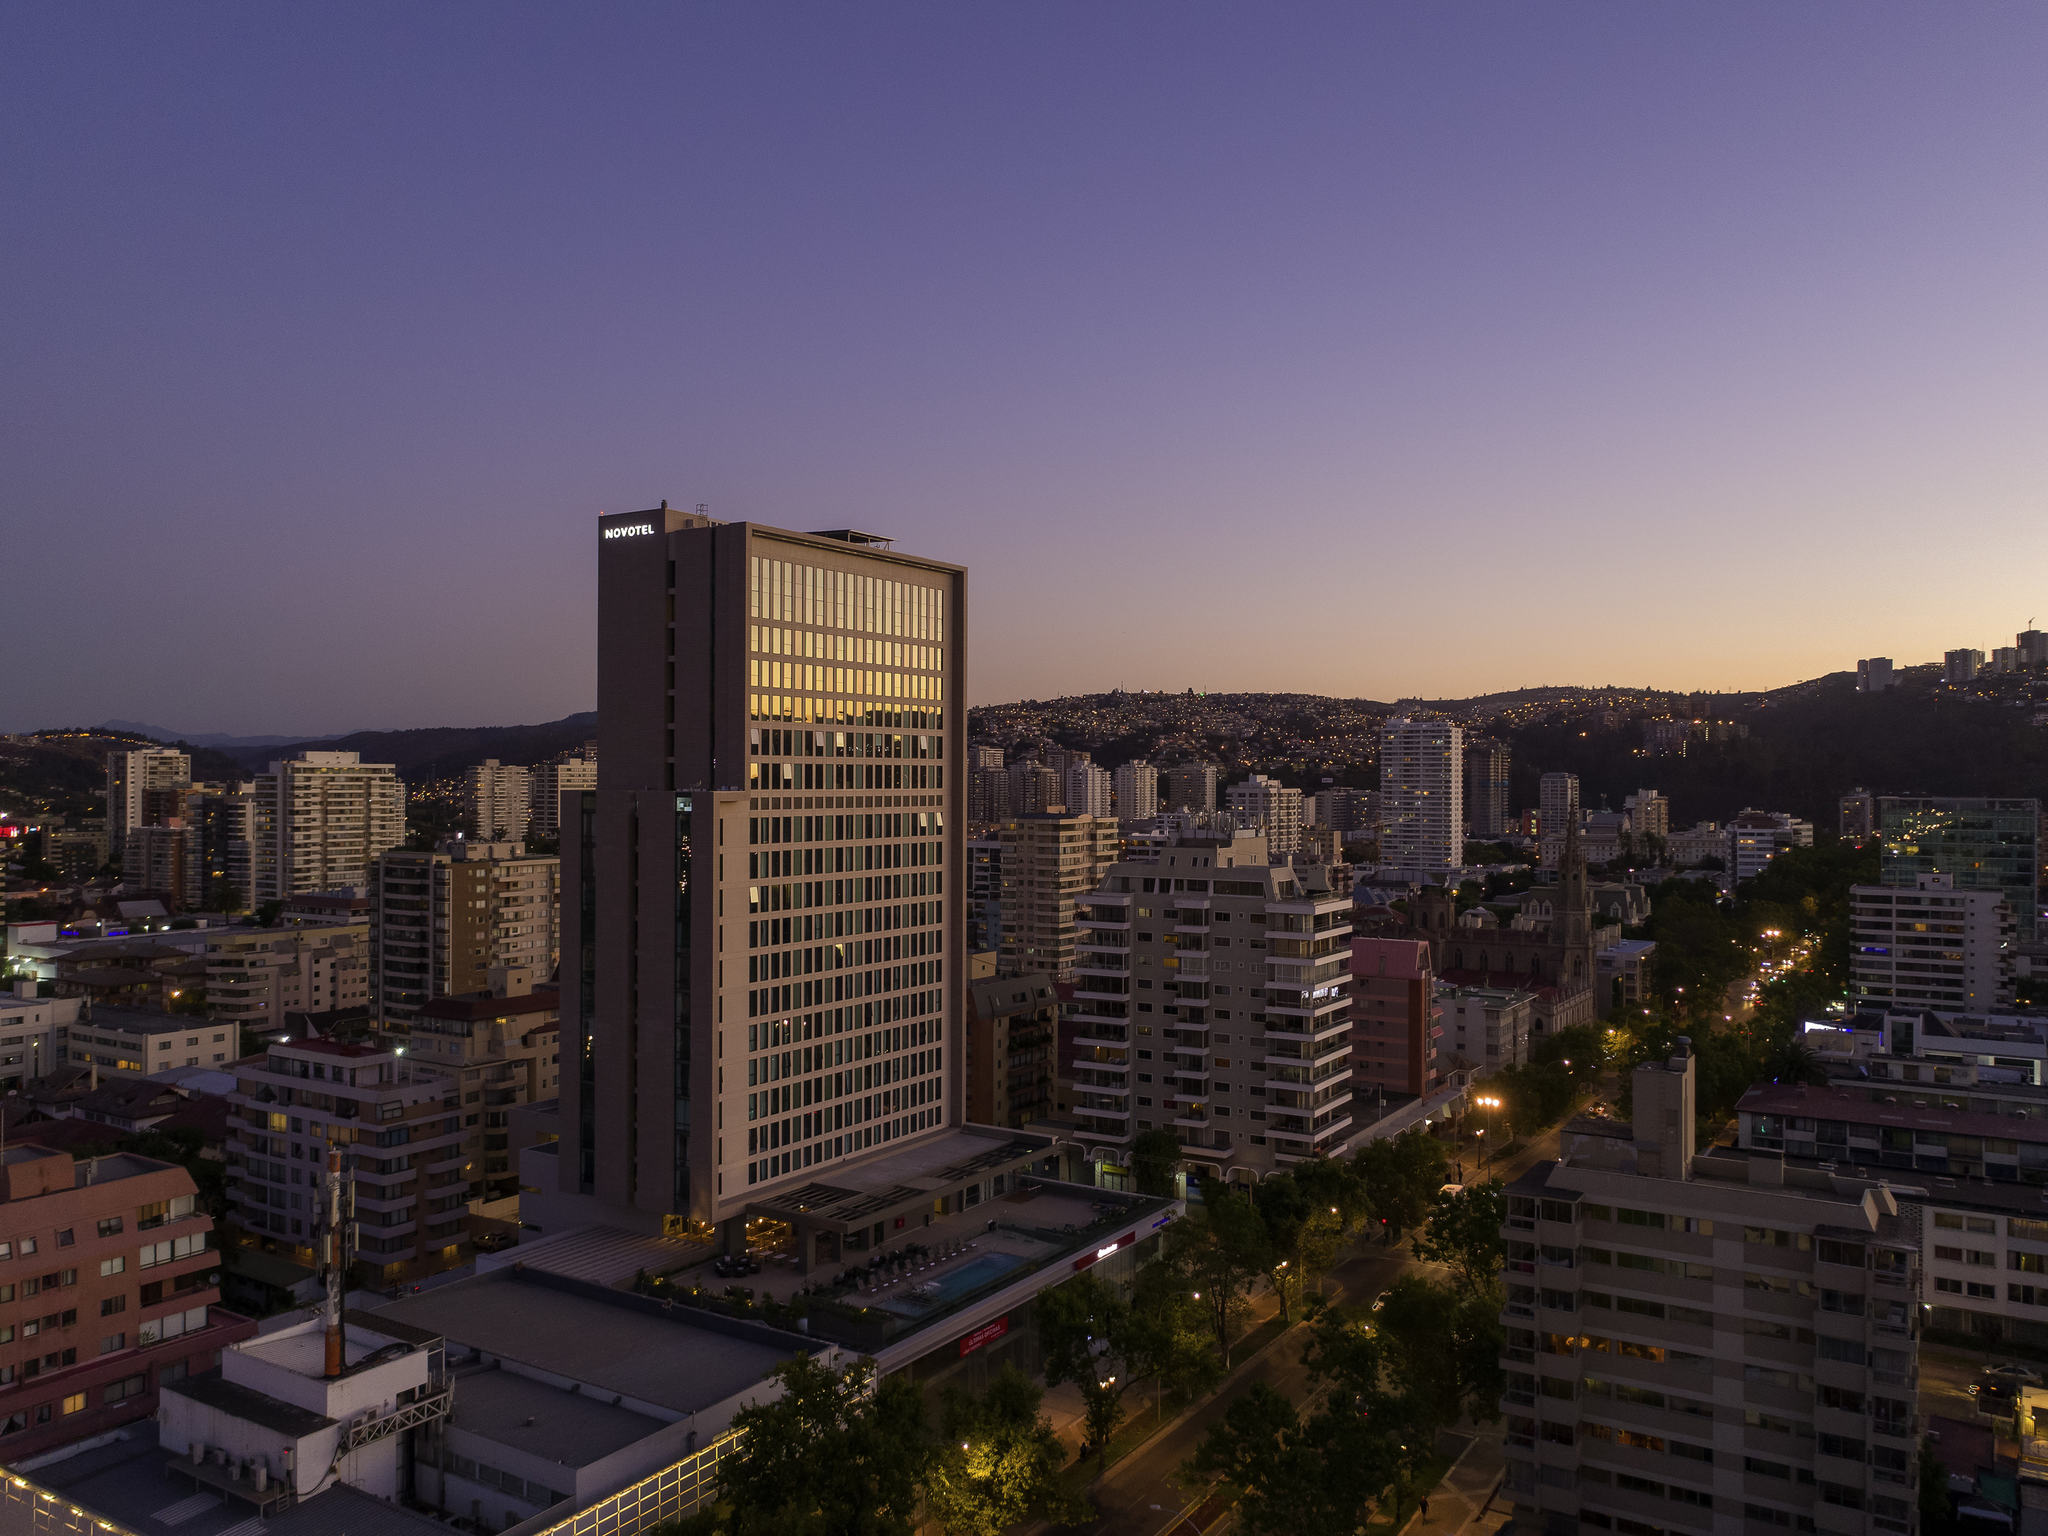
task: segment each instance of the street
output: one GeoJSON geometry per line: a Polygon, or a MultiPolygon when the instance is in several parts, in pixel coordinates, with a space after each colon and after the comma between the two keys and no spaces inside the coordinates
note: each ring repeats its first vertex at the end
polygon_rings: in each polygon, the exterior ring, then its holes
{"type": "MultiPolygon", "coordinates": [[[[1099,1511],[1094,1521],[1075,1528],[1102,1536],[1161,1536],[1200,1493],[1179,1483],[1179,1472],[1209,1429],[1254,1382],[1264,1382],[1298,1403],[1308,1395],[1308,1376],[1301,1362],[1301,1332],[1292,1328],[1271,1341],[1253,1360],[1238,1361],[1220,1388],[1188,1414],[1117,1463],[1088,1490],[1099,1511]]],[[[1440,1278],[1441,1267],[1417,1262],[1407,1242],[1387,1248],[1368,1238],[1340,1259],[1325,1283],[1329,1299],[1355,1302],[1372,1297],[1413,1266],[1440,1278]]],[[[1411,1530],[1456,1531],[1483,1500],[1496,1472],[1485,1475],[1485,1490],[1449,1491],[1441,1501],[1433,1491],[1432,1521],[1409,1526],[1411,1530]]],[[[1557,1157],[1560,1131],[1553,1129],[1527,1144],[1504,1165],[1485,1170],[1509,1183],[1536,1162],[1557,1157]]],[[[1464,1489],[1474,1464],[1498,1466],[1498,1427],[1481,1425],[1473,1439],[1481,1443],[1449,1481],[1464,1489]]],[[[1271,1297],[1260,1297],[1259,1321],[1272,1315],[1271,1297]]],[[[1481,1173],[1468,1162],[1468,1171],[1476,1183],[1481,1173]]],[[[1134,1404],[1134,1418],[1145,1411],[1134,1404]]]]}

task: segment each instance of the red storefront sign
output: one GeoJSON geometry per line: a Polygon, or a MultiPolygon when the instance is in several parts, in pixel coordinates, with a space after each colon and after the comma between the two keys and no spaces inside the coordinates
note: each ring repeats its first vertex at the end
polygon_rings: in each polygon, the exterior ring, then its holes
{"type": "Polygon", "coordinates": [[[1006,1335],[1009,1329],[1009,1319],[1006,1315],[970,1332],[959,1340],[958,1353],[962,1357],[1006,1335]]]}

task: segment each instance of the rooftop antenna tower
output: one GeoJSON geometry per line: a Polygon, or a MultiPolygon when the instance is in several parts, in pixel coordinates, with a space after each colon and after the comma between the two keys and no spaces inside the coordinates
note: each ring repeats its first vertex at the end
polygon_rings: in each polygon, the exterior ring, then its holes
{"type": "Polygon", "coordinates": [[[345,1363],[345,1342],[343,1316],[346,1265],[342,1173],[342,1153],[339,1143],[330,1144],[327,1177],[328,1217],[322,1240],[321,1256],[325,1287],[325,1376],[330,1379],[342,1376],[345,1363]]]}

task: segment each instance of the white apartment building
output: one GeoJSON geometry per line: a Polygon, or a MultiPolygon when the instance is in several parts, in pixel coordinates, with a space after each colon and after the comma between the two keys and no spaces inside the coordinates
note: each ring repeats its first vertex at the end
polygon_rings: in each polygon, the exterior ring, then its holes
{"type": "Polygon", "coordinates": [[[1464,824],[1464,752],[1462,727],[1450,722],[1393,717],[1381,729],[1379,770],[1382,829],[1379,862],[1396,868],[1424,870],[1454,869],[1462,864],[1464,824]]]}
{"type": "Polygon", "coordinates": [[[1259,832],[1266,837],[1270,856],[1287,857],[1300,851],[1304,811],[1303,793],[1299,789],[1287,787],[1267,775],[1254,775],[1249,779],[1230,786],[1226,792],[1226,805],[1240,828],[1259,832]]]}
{"type": "Polygon", "coordinates": [[[374,1017],[386,1028],[404,1026],[432,999],[484,992],[494,967],[521,967],[542,978],[552,975],[560,954],[560,859],[554,855],[528,855],[521,843],[474,841],[448,838],[433,852],[396,849],[386,852],[374,867],[371,894],[371,1005],[374,1017]]]}
{"type": "Polygon", "coordinates": [[[1624,798],[1623,809],[1629,819],[1629,828],[1639,845],[1649,838],[1668,839],[1671,830],[1669,798],[1656,791],[1641,788],[1634,794],[1624,798]]]}
{"type": "Polygon", "coordinates": [[[1159,774],[1155,766],[1142,759],[1137,759],[1116,768],[1113,778],[1114,812],[1120,820],[1145,819],[1157,815],[1159,807],[1159,774]]]}
{"type": "Polygon", "coordinates": [[[1735,885],[1760,874],[1777,854],[1790,847],[1810,847],[1814,841],[1812,823],[1784,814],[1745,809],[1726,824],[1726,868],[1735,885]]]}
{"type": "Polygon", "coordinates": [[[272,928],[239,927],[210,930],[205,947],[208,1016],[260,1031],[283,1029],[291,1013],[317,1013],[369,1006],[371,936],[368,922],[272,928]]]}
{"type": "Polygon", "coordinates": [[[1438,1048],[1440,1057],[1466,1067],[1488,1071],[1526,1062],[1537,1013],[1535,993],[1512,987],[1456,986],[1439,983],[1435,991],[1435,1000],[1442,1012],[1442,1036],[1438,1048]]]}
{"type": "Polygon", "coordinates": [[[240,1051],[236,1026],[223,1021],[99,1004],[82,1009],[75,1020],[63,1028],[65,1056],[70,1065],[96,1070],[100,1077],[142,1078],[180,1067],[219,1067],[235,1060],[240,1051]]]}
{"type": "Polygon", "coordinates": [[[2014,918],[2002,895],[1992,890],[1956,890],[1949,875],[1920,875],[1912,888],[1869,885],[1851,886],[1851,995],[1860,1007],[1985,1011],[2010,1000],[2014,918]]]}
{"type": "Polygon", "coordinates": [[[1114,816],[1113,781],[1108,771],[1090,762],[1074,762],[1066,770],[1065,808],[1069,814],[1109,817],[1114,816]]]}
{"type": "Polygon", "coordinates": [[[1555,772],[1542,775],[1539,784],[1539,813],[1538,828],[1541,861],[1544,867],[1556,867],[1562,851],[1567,827],[1578,822],[1580,815],[1580,785],[1576,774],[1555,772]]]}
{"type": "Polygon", "coordinates": [[[36,982],[29,977],[17,981],[15,993],[0,994],[0,1090],[16,1088],[51,1071],[65,1060],[67,1030],[77,1021],[83,1004],[80,998],[35,997],[36,982]]]}
{"type": "Polygon", "coordinates": [[[368,885],[376,858],[405,840],[405,789],[392,764],[365,764],[354,751],[304,751],[297,758],[275,762],[255,780],[254,838],[251,903],[284,899],[299,893],[368,885]]]}
{"type": "Polygon", "coordinates": [[[169,809],[177,793],[191,783],[191,758],[188,752],[172,748],[150,747],[111,752],[107,761],[107,829],[111,860],[120,861],[124,856],[127,834],[133,828],[160,821],[177,812],[169,809]]]}
{"type": "Polygon", "coordinates": [[[527,767],[503,764],[495,759],[488,759],[468,769],[465,806],[476,837],[486,842],[509,841],[522,842],[527,838],[532,814],[532,773],[527,767]]]}
{"type": "Polygon", "coordinates": [[[1807,1530],[1820,1536],[1909,1535],[1916,1530],[1918,1232],[1896,1191],[1883,1182],[1794,1167],[1775,1154],[1694,1155],[1694,1060],[1684,1052],[1635,1071],[1633,1123],[1581,1119],[1566,1126],[1562,1159],[1540,1164],[1508,1187],[1505,1224],[1505,1491],[1530,1529],[1711,1535],[1732,1530],[1807,1530]]]}
{"type": "Polygon", "coordinates": [[[1352,1131],[1351,904],[1328,888],[1323,870],[1271,864],[1264,837],[1241,831],[1233,837],[1185,840],[1159,849],[1155,860],[1118,862],[1084,903],[1071,1025],[1075,1054],[1061,1099],[1098,1161],[1121,1162],[1138,1131],[1174,1130],[1193,1168],[1233,1178],[1344,1150],[1352,1131]]]}
{"type": "Polygon", "coordinates": [[[560,835],[560,796],[566,792],[596,791],[598,767],[595,746],[586,746],[580,753],[534,766],[530,772],[530,812],[528,835],[535,838],[554,838],[560,835]]]}

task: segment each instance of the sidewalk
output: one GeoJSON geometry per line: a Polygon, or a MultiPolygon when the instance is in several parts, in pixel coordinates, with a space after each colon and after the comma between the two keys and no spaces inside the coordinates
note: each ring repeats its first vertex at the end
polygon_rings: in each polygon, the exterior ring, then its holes
{"type": "Polygon", "coordinates": [[[1489,1536],[1507,1524],[1511,1516],[1509,1504],[1495,1497],[1504,1468],[1502,1443],[1497,1426],[1482,1426],[1428,1496],[1429,1513],[1426,1518],[1418,1511],[1403,1527],[1404,1536],[1489,1536]]]}

